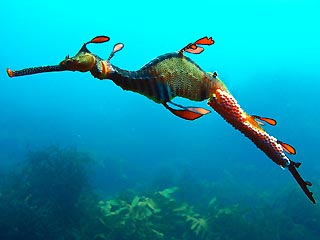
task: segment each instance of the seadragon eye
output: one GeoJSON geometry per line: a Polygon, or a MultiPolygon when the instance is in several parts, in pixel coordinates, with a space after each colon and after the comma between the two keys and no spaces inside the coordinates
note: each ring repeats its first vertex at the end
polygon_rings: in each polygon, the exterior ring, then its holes
{"type": "Polygon", "coordinates": [[[76,65],[78,61],[76,61],[76,60],[69,57],[69,54],[60,64],[61,67],[62,65],[65,69],[72,70],[76,70],[76,65]]]}

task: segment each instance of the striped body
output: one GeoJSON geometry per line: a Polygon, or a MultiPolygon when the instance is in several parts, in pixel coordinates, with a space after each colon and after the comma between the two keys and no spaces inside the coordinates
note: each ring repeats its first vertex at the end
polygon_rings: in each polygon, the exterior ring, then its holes
{"type": "Polygon", "coordinates": [[[126,71],[103,61],[101,64],[109,64],[104,68],[112,69],[97,77],[101,79],[110,79],[123,89],[140,93],[158,103],[164,103],[169,101],[176,96],[187,98],[191,100],[200,101],[210,98],[216,81],[216,79],[203,71],[200,67],[187,57],[178,55],[178,53],[170,53],[158,57],[147,64],[137,71],[126,71]]]}
{"type": "Polygon", "coordinates": [[[234,127],[240,131],[247,137],[270,158],[277,164],[283,167],[287,167],[290,163],[290,161],[285,154],[282,146],[278,143],[277,139],[270,135],[265,131],[261,127],[255,119],[251,116],[246,113],[240,106],[235,99],[230,93],[223,89],[218,88],[215,93],[209,101],[208,104],[216,111],[229,123],[234,127]]]}

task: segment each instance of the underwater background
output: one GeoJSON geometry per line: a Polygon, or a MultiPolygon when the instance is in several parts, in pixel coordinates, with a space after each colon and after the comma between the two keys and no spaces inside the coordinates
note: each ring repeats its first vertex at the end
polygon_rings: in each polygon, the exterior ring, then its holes
{"type": "MultiPolygon", "coordinates": [[[[159,55],[178,50],[187,44],[204,36],[212,36],[216,43],[199,55],[186,54],[206,71],[216,71],[243,108],[249,113],[274,118],[279,122],[276,127],[265,127],[273,136],[291,144],[298,150],[292,160],[303,163],[299,170],[302,176],[313,183],[312,190],[316,199],[320,199],[320,167],[318,150],[320,137],[319,117],[320,65],[319,0],[221,1],[32,1],[13,0],[0,2],[1,54],[0,79],[0,239],[164,239],[171,240],[186,239],[320,239],[320,206],[310,203],[288,171],[280,169],[245,137],[229,125],[215,112],[195,121],[186,121],[176,117],[163,107],[136,93],[124,91],[112,82],[95,80],[89,73],[69,72],[47,73],[9,79],[6,73],[6,67],[16,70],[28,67],[57,64],[67,55],[73,56],[83,44],[98,35],[108,35],[111,39],[109,43],[89,46],[90,50],[106,59],[115,43],[122,42],[126,47],[112,59],[114,65],[133,71],[159,55]]],[[[177,98],[174,102],[208,108],[205,101],[197,103],[177,98]]]]}

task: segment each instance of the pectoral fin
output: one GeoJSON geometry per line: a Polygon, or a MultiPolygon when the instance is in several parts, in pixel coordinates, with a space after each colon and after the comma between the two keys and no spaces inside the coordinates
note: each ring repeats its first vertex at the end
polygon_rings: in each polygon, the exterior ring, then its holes
{"type": "Polygon", "coordinates": [[[166,103],[163,104],[165,108],[166,108],[175,115],[181,118],[188,120],[194,120],[200,118],[200,117],[209,113],[210,113],[210,111],[206,109],[197,107],[186,107],[170,102],[172,104],[183,109],[175,109],[171,107],[166,103]]]}

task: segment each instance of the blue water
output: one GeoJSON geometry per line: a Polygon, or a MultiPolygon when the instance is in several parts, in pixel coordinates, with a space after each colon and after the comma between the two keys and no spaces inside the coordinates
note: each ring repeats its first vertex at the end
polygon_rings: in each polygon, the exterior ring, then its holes
{"type": "MultiPolygon", "coordinates": [[[[234,203],[237,197],[245,198],[248,203],[253,195],[264,193],[275,196],[294,191],[301,199],[302,207],[309,208],[311,204],[301,191],[288,172],[280,169],[247,139],[229,125],[215,112],[195,121],[185,121],[173,115],[163,107],[136,93],[124,91],[108,80],[102,81],[93,78],[89,73],[65,72],[40,74],[9,79],[5,70],[8,66],[14,70],[28,67],[57,64],[67,55],[73,56],[85,42],[98,35],[108,35],[111,39],[109,43],[89,46],[90,50],[102,57],[107,59],[114,43],[122,42],[126,47],[111,60],[113,64],[128,70],[135,70],[159,55],[181,49],[186,44],[204,36],[212,36],[216,43],[199,55],[187,55],[207,71],[216,71],[243,108],[249,113],[274,118],[279,122],[275,127],[266,126],[267,131],[277,138],[294,146],[298,154],[291,159],[302,163],[300,173],[314,184],[312,188],[316,199],[320,199],[319,182],[320,170],[317,150],[320,138],[318,93],[320,89],[319,57],[320,53],[319,12],[320,3],[316,0],[222,1],[93,1],[4,1],[0,4],[1,36],[0,89],[0,151],[2,171],[19,165],[29,150],[41,149],[53,144],[63,147],[75,147],[80,151],[86,152],[102,165],[109,159],[121,162],[123,170],[119,175],[107,167],[96,170],[96,175],[92,176],[95,186],[105,193],[114,194],[128,188],[147,189],[157,176],[168,174],[176,184],[186,175],[185,184],[205,181],[219,183],[224,189],[225,198],[234,203]]],[[[314,219],[314,224],[320,228],[320,220],[310,212],[305,218],[314,219]]],[[[295,239],[288,229],[283,239],[295,239]]],[[[207,108],[205,101],[193,105],[207,108]]],[[[175,99],[176,103],[186,103],[185,99],[175,99]]],[[[269,202],[275,200],[270,196],[264,201],[269,202]]],[[[320,211],[316,204],[313,211],[320,211]]]]}

